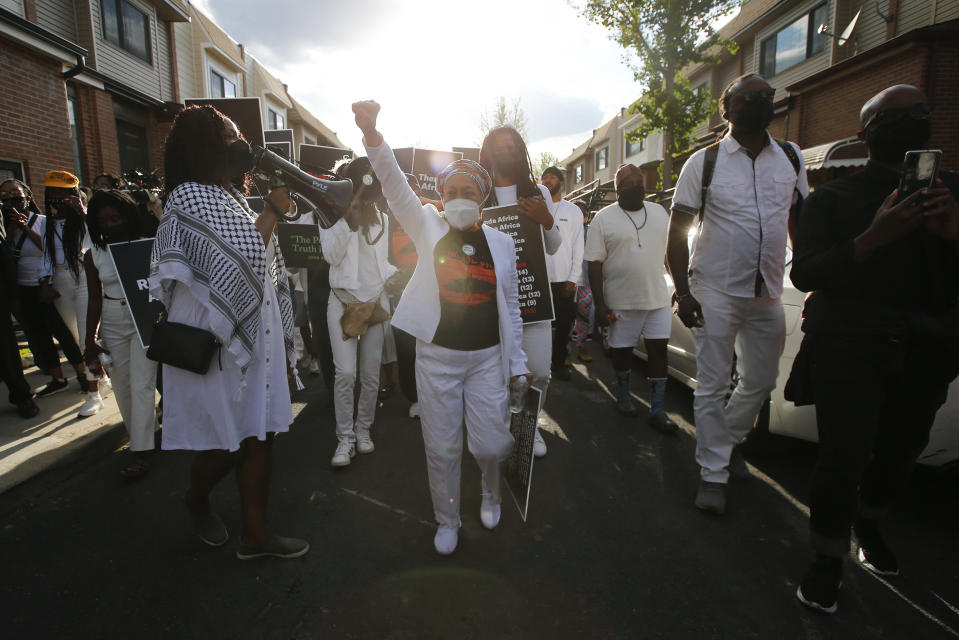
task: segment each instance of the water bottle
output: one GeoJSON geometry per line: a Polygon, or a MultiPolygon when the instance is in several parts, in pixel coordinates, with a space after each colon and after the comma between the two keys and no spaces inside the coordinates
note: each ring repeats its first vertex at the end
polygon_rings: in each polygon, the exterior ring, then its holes
{"type": "Polygon", "coordinates": [[[521,412],[524,406],[527,392],[529,388],[529,383],[526,376],[520,376],[512,383],[512,387],[509,398],[509,411],[514,414],[521,412]]]}

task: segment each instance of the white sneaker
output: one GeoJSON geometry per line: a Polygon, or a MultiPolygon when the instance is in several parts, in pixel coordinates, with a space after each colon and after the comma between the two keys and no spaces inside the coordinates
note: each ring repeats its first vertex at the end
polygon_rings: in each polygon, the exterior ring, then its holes
{"type": "Polygon", "coordinates": [[[102,395],[109,392],[112,388],[112,382],[109,376],[104,372],[103,376],[98,380],[98,390],[102,398],[102,395]]]}
{"type": "Polygon", "coordinates": [[[334,455],[331,461],[331,466],[338,467],[348,466],[355,455],[356,451],[354,444],[349,442],[339,442],[334,455]]]}
{"type": "Polygon", "coordinates": [[[539,428],[537,428],[535,432],[534,440],[533,455],[538,458],[544,457],[547,453],[547,447],[545,442],[540,433],[539,428]]]}
{"type": "Polygon", "coordinates": [[[483,525],[488,529],[492,530],[498,525],[501,515],[501,505],[497,503],[493,504],[491,494],[485,491],[482,494],[482,499],[480,513],[480,517],[483,525]]]}
{"type": "Polygon", "coordinates": [[[442,555],[450,555],[455,551],[458,541],[458,529],[441,524],[438,528],[434,538],[434,546],[437,552],[442,555]]]}
{"type": "Polygon", "coordinates": [[[318,361],[314,358],[312,358],[309,364],[308,369],[308,373],[313,376],[317,376],[321,374],[318,361]]]}
{"type": "Polygon", "coordinates": [[[409,408],[408,414],[410,418],[420,418],[420,409],[418,403],[412,403],[409,408]]]}
{"type": "Polygon", "coordinates": [[[88,393],[86,400],[80,409],[78,415],[80,417],[89,417],[97,414],[103,407],[103,400],[98,391],[93,393],[88,393]]]}
{"type": "Polygon", "coordinates": [[[375,446],[369,434],[357,435],[356,446],[356,451],[361,454],[367,454],[371,453],[375,450],[375,446]]]}

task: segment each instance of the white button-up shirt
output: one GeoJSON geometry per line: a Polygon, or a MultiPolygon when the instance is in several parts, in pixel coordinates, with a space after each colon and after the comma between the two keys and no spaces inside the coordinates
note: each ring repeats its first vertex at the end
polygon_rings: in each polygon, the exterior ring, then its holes
{"type": "MultiPolygon", "coordinates": [[[[756,297],[757,272],[765,284],[763,292],[771,298],[781,298],[784,275],[789,211],[799,195],[808,196],[808,183],[799,146],[792,144],[801,163],[798,175],[791,161],[776,141],[769,137],[768,143],[754,159],[728,132],[720,142],[713,175],[707,193],[703,224],[692,249],[690,271],[693,279],[713,289],[738,297],[756,297]]],[[[683,167],[677,184],[672,207],[678,211],[698,215],[701,204],[702,176],[705,148],[692,155],[683,167]]]]}
{"type": "Polygon", "coordinates": [[[553,255],[546,254],[546,264],[550,282],[555,283],[572,282],[582,284],[582,267],[584,247],[584,240],[583,235],[584,221],[582,212],[578,206],[566,200],[561,200],[555,204],[554,224],[559,228],[562,238],[562,243],[553,255]]]}

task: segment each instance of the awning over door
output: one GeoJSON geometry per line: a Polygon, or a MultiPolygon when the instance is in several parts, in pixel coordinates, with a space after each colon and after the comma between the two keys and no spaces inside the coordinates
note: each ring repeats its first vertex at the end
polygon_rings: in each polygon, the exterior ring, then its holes
{"type": "Polygon", "coordinates": [[[864,166],[868,159],[866,144],[854,136],[801,150],[807,171],[839,167],[847,167],[864,166]]]}

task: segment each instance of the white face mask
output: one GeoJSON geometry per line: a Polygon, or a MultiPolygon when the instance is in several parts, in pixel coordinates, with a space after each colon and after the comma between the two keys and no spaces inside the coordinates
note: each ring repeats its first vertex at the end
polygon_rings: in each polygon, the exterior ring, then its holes
{"type": "Polygon", "coordinates": [[[480,205],[471,199],[459,198],[444,202],[444,211],[447,219],[452,227],[461,230],[466,230],[472,227],[480,218],[480,205]]]}

